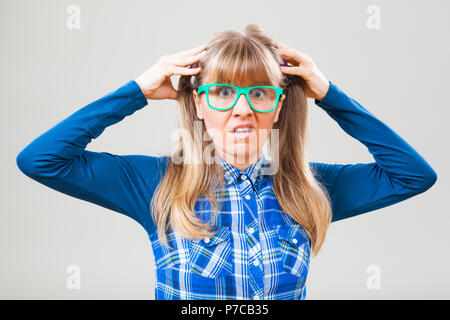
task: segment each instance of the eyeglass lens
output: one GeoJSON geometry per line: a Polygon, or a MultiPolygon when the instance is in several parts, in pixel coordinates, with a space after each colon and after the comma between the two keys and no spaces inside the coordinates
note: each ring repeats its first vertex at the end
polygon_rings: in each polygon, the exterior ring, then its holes
{"type": "MultiPolygon", "coordinates": [[[[232,87],[220,85],[210,86],[208,94],[209,98],[209,102],[214,108],[221,109],[228,109],[235,102],[237,94],[237,90],[232,87]]],[[[250,90],[248,95],[252,106],[257,110],[266,111],[273,109],[275,106],[277,95],[276,91],[274,89],[270,88],[257,87],[250,90]]]]}

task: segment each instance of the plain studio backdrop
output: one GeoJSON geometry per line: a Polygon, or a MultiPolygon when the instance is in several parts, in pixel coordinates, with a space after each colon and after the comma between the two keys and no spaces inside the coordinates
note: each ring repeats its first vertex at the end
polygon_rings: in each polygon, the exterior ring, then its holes
{"type": "MultiPolygon", "coordinates": [[[[154,299],[154,266],[152,249],[145,230],[134,220],[108,209],[68,196],[37,183],[20,172],[15,161],[19,152],[35,138],[82,107],[134,79],[164,55],[182,51],[201,45],[216,32],[228,29],[242,31],[248,23],[258,23],[273,38],[299,51],[309,53],[326,77],[389,126],[415,148],[437,172],[438,180],[430,190],[395,205],[332,223],[322,250],[317,257],[312,259],[307,284],[307,299],[450,299],[449,212],[447,204],[449,188],[449,171],[448,124],[450,113],[448,100],[449,46],[447,39],[450,28],[450,1],[371,1],[359,0],[333,1],[199,1],[84,1],[32,1],[2,0],[0,4],[1,44],[1,154],[0,299],[154,299]],[[74,270],[80,271],[80,288],[74,289],[66,285],[74,270]],[[79,25],[74,24],[73,13],[79,9],[79,25]]],[[[171,133],[177,126],[177,104],[170,100],[150,101],[146,107],[105,130],[102,135],[88,145],[87,150],[124,154],[162,155],[172,149],[171,133]]],[[[310,115],[309,161],[333,163],[365,163],[375,161],[364,145],[345,133],[335,122],[309,98],[310,115]]]]}

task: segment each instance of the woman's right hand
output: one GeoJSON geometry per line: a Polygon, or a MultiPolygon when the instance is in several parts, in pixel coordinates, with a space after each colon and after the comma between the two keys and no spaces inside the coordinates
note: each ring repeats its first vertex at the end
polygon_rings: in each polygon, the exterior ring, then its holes
{"type": "Polygon", "coordinates": [[[190,65],[198,62],[203,57],[206,52],[206,44],[201,45],[201,46],[185,51],[170,55],[163,55],[158,61],[135,80],[141,89],[144,95],[148,99],[158,100],[165,99],[177,99],[178,91],[174,89],[170,77],[173,75],[195,75],[199,73],[201,68],[189,68],[190,65]]]}

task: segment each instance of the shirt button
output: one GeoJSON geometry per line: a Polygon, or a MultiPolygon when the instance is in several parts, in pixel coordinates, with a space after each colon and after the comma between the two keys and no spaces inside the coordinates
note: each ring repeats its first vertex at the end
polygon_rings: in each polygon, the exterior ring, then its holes
{"type": "Polygon", "coordinates": [[[250,200],[251,198],[251,196],[250,195],[246,195],[245,198],[245,199],[250,200]]]}
{"type": "Polygon", "coordinates": [[[293,238],[295,239],[292,240],[295,245],[298,241],[297,240],[297,239],[293,238]]]}
{"type": "Polygon", "coordinates": [[[241,179],[244,180],[248,179],[247,178],[247,176],[245,175],[241,175],[241,179]]]}
{"type": "Polygon", "coordinates": [[[254,266],[258,266],[259,265],[259,261],[257,260],[256,259],[253,263],[254,266]]]}
{"type": "Polygon", "coordinates": [[[210,239],[208,238],[204,238],[204,242],[207,243],[211,242],[210,241],[210,239]]]}
{"type": "Polygon", "coordinates": [[[254,228],[249,228],[248,232],[251,234],[255,233],[254,232],[254,228]]]}

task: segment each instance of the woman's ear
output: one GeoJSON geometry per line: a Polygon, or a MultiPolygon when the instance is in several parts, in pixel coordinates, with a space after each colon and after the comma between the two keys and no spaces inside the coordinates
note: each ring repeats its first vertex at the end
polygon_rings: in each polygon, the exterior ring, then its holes
{"type": "Polygon", "coordinates": [[[203,116],[201,102],[201,98],[198,94],[196,90],[194,88],[193,92],[193,96],[194,100],[196,106],[197,116],[199,119],[203,120],[203,116]]]}
{"type": "Polygon", "coordinates": [[[286,94],[283,94],[279,101],[278,106],[276,110],[274,121],[275,124],[277,122],[279,118],[279,114],[281,110],[282,106],[282,104],[286,96],[284,95],[286,94]]]}

